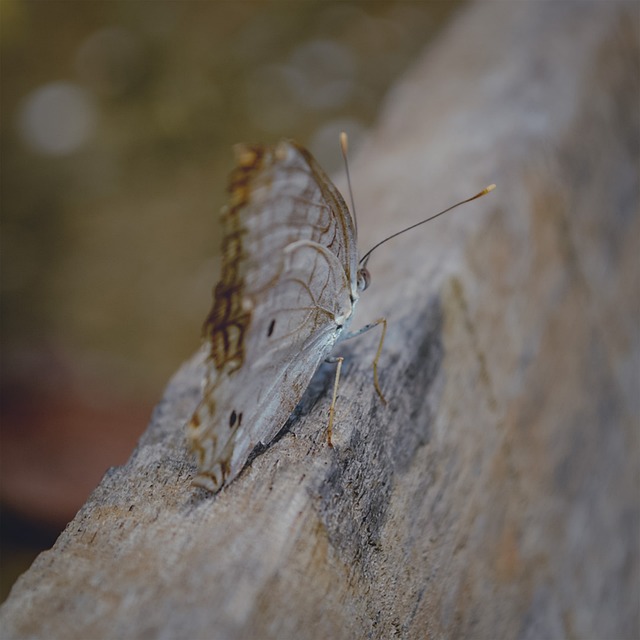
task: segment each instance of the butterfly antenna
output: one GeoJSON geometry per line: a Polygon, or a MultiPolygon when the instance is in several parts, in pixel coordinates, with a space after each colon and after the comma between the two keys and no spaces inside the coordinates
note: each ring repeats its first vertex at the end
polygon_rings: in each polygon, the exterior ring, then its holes
{"type": "Polygon", "coordinates": [[[436,218],[462,205],[477,199],[487,194],[496,188],[496,184],[491,184],[475,195],[459,202],[432,216],[395,233],[379,242],[366,252],[360,260],[360,265],[365,267],[369,258],[373,251],[388,241],[402,234],[436,218]]]}
{"type": "Polygon", "coordinates": [[[340,142],[345,168],[352,212],[356,234],[357,238],[358,227],[355,206],[351,184],[350,177],[347,155],[348,151],[348,140],[346,132],[340,132],[340,142]]]}

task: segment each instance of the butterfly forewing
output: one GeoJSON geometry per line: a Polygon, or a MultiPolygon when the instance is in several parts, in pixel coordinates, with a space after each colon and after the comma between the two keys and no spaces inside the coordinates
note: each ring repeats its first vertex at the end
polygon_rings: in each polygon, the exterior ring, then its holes
{"type": "Polygon", "coordinates": [[[239,166],[232,174],[230,184],[231,204],[223,214],[223,261],[221,278],[214,291],[214,305],[204,327],[209,351],[203,397],[188,426],[188,440],[198,459],[199,474],[194,482],[215,492],[238,475],[257,443],[267,444],[280,430],[299,401],[318,365],[328,354],[350,316],[357,293],[356,285],[357,257],[355,231],[343,198],[308,153],[293,142],[281,142],[276,148],[240,147],[237,151],[239,166]]]}

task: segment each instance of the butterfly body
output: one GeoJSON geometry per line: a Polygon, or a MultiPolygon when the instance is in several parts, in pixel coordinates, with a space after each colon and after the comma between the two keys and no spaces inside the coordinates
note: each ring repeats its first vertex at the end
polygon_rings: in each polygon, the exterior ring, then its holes
{"type": "Polygon", "coordinates": [[[306,149],[293,142],[284,141],[273,147],[241,146],[236,149],[238,164],[229,181],[230,205],[223,210],[223,255],[221,279],[215,287],[213,307],[203,327],[208,352],[202,399],[187,426],[187,440],[197,459],[199,471],[193,483],[215,492],[232,481],[239,474],[256,445],[269,443],[284,425],[307,388],[316,369],[325,360],[351,320],[358,297],[367,282],[359,270],[355,226],[343,198],[306,149]]]}

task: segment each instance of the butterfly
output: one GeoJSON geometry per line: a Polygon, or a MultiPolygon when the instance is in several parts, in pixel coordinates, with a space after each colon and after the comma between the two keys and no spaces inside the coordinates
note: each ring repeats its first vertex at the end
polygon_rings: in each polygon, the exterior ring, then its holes
{"type": "MultiPolygon", "coordinates": [[[[187,443],[197,458],[198,471],[192,483],[215,493],[234,480],[258,444],[267,445],[280,431],[302,397],[319,365],[327,359],[338,339],[355,336],[382,323],[382,336],[374,362],[374,386],[384,402],[376,373],[387,323],[382,318],[351,334],[346,333],[360,294],[370,283],[366,262],[374,248],[358,259],[356,223],[339,191],[305,148],[292,141],[281,141],[276,146],[236,145],[235,150],[237,165],[229,180],[230,203],[222,211],[223,240],[221,277],[214,289],[213,305],[203,327],[207,353],[202,399],[187,425],[187,443]]],[[[337,366],[328,426],[329,445],[342,358],[333,359],[337,366]]],[[[343,153],[346,158],[346,135],[342,136],[343,153]]]]}
{"type": "Polygon", "coordinates": [[[202,399],[187,426],[187,440],[198,461],[198,474],[192,483],[215,492],[236,478],[257,444],[267,445],[279,432],[299,402],[312,377],[350,323],[360,294],[369,284],[367,268],[359,266],[355,223],[340,193],[307,150],[293,141],[282,141],[274,147],[236,145],[237,168],[231,174],[229,186],[230,204],[222,210],[223,239],[221,277],[215,288],[213,307],[205,322],[204,333],[209,349],[202,399]]]}

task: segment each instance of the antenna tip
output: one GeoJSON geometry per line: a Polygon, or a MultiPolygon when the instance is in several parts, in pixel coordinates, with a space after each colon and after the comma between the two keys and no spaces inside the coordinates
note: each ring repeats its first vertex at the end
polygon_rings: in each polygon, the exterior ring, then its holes
{"type": "Polygon", "coordinates": [[[346,155],[348,146],[348,138],[346,132],[342,131],[340,134],[340,144],[342,149],[342,153],[346,155]]]}
{"type": "Polygon", "coordinates": [[[486,194],[492,191],[496,188],[496,184],[490,184],[490,185],[486,187],[483,191],[483,194],[486,194]]]}

